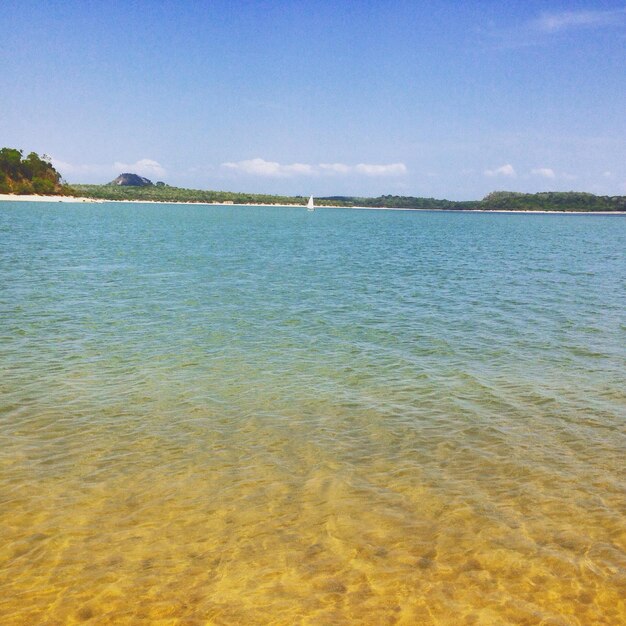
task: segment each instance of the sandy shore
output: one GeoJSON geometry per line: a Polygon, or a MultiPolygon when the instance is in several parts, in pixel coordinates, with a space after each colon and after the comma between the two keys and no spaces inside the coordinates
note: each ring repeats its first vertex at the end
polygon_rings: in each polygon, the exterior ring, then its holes
{"type": "Polygon", "coordinates": [[[24,195],[0,194],[0,201],[17,201],[40,202],[72,202],[70,203],[85,202],[93,203],[105,201],[91,198],[67,196],[57,196],[35,195],[24,195]]]}
{"type": "MultiPolygon", "coordinates": [[[[0,201],[16,201],[60,203],[124,203],[202,205],[211,206],[241,206],[260,207],[275,206],[297,208],[306,208],[306,205],[286,204],[273,205],[253,203],[239,204],[211,202],[167,201],[145,200],[110,200],[68,196],[22,195],[0,194],[0,201]]],[[[319,204],[316,208],[370,210],[447,212],[480,213],[505,213],[528,214],[567,214],[590,215],[626,215],[626,212],[614,211],[615,212],[585,211],[512,210],[500,209],[437,209],[427,208],[419,209],[415,208],[373,207],[339,207],[319,204]]]]}
{"type": "MultiPolygon", "coordinates": [[[[99,199],[82,197],[64,196],[26,195],[0,194],[0,202],[5,201],[49,202],[74,203],[119,203],[162,204],[200,205],[215,206],[258,206],[256,207],[275,206],[301,208],[306,208],[305,205],[293,204],[275,204],[277,205],[256,203],[236,204],[229,202],[212,202],[190,201],[168,201],[146,200],[125,200],[99,199]]],[[[342,207],[334,207],[321,205],[317,205],[316,208],[344,208],[342,207]]],[[[357,207],[347,207],[350,208],[359,208],[357,207]]]]}
{"type": "Polygon", "coordinates": [[[168,201],[146,200],[124,200],[102,199],[68,196],[25,195],[0,194],[0,202],[5,201],[49,202],[74,203],[128,203],[151,204],[170,204],[220,206],[284,206],[305,208],[305,205],[285,204],[276,205],[260,204],[234,204],[231,202],[209,202],[187,201],[168,201]]]}

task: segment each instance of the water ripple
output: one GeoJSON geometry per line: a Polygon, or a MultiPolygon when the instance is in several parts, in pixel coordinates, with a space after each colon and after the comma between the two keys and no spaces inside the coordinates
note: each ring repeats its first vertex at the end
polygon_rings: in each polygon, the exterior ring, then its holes
{"type": "Polygon", "coordinates": [[[626,624],[624,597],[626,562],[626,484],[622,467],[626,449],[626,322],[626,221],[619,217],[487,215],[375,212],[237,208],[132,205],[57,206],[3,203],[0,209],[0,445],[0,621],[4,624],[107,623],[238,624],[507,624],[626,624]]]}

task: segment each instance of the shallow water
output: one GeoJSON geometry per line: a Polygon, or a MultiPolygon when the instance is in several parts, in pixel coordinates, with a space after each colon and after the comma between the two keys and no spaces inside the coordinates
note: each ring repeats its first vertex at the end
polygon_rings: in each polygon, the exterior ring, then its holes
{"type": "Polygon", "coordinates": [[[626,218],[614,216],[465,214],[190,206],[0,203],[0,624],[28,624],[612,624],[626,623],[626,433],[626,218]]]}

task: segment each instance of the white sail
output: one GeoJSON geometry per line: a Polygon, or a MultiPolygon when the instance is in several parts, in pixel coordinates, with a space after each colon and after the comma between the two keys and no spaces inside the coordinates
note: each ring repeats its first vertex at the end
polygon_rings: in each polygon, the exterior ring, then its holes
{"type": "Polygon", "coordinates": [[[313,196],[311,195],[309,199],[307,204],[307,208],[309,211],[313,211],[314,209],[314,205],[313,196]]]}

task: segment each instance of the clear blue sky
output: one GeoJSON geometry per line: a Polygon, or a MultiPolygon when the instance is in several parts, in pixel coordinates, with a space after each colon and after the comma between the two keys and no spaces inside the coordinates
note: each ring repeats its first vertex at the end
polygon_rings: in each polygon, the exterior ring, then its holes
{"type": "Polygon", "coordinates": [[[48,153],[69,182],[107,182],[122,171],[134,171],[171,184],[190,187],[279,193],[376,195],[384,193],[474,199],[496,189],[524,191],[579,190],[605,194],[626,194],[626,2],[530,1],[521,2],[317,1],[140,1],[132,2],[3,0],[0,9],[0,51],[2,82],[0,93],[0,145],[48,153]]]}

